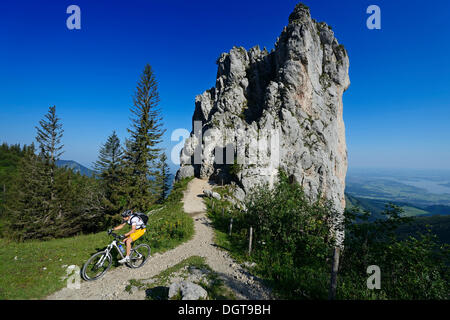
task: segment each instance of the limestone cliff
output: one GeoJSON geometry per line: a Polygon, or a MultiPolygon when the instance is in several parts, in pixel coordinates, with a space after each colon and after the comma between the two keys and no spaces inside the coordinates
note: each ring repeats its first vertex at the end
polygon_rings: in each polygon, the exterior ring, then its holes
{"type": "Polygon", "coordinates": [[[273,183],[276,179],[278,166],[304,187],[306,193],[314,200],[321,195],[332,200],[337,210],[341,213],[345,206],[344,190],[347,167],[347,154],[343,116],[342,94],[350,84],[348,73],[349,61],[346,50],[338,43],[331,28],[326,24],[312,19],[308,8],[299,3],[289,17],[289,23],[283,30],[271,52],[254,47],[247,51],[241,47],[233,47],[229,53],[223,53],[217,61],[218,67],[216,86],[196,97],[193,119],[193,130],[181,153],[181,166],[177,174],[177,179],[193,175],[235,185],[235,194],[240,200],[256,184],[263,182],[273,183]]]}

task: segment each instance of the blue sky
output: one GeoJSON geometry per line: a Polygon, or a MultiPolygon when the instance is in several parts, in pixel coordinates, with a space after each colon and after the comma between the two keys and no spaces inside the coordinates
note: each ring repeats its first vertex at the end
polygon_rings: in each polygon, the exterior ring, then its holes
{"type": "MultiPolygon", "coordinates": [[[[229,51],[234,45],[248,49],[255,45],[272,48],[297,1],[286,0],[274,1],[214,1],[166,1],[162,0],[96,1],[73,0],[69,1],[16,1],[0,2],[0,142],[28,144],[34,141],[35,127],[51,105],[55,105],[64,127],[65,159],[75,160],[88,167],[96,160],[100,146],[115,129],[122,140],[127,136],[132,98],[137,81],[146,63],[151,63],[158,81],[164,125],[167,130],[162,146],[169,151],[178,143],[170,141],[170,135],[177,127],[190,130],[195,96],[214,86],[217,69],[215,62],[221,53],[229,51]],[[81,9],[81,30],[67,30],[66,25],[66,7],[76,3],[81,9]]],[[[344,95],[344,115],[350,167],[421,168],[450,169],[450,40],[450,0],[437,0],[429,2],[417,1],[344,0],[338,1],[304,0],[316,20],[327,22],[349,53],[351,86],[344,95]],[[376,3],[381,9],[381,30],[366,29],[366,7],[376,3]]]]}

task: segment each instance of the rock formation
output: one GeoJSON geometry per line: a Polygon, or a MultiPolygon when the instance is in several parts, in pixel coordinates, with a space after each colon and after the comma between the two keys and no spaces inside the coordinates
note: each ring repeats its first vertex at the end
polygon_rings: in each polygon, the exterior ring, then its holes
{"type": "Polygon", "coordinates": [[[348,74],[349,62],[346,50],[338,43],[331,28],[325,23],[312,19],[308,8],[299,3],[289,17],[289,23],[283,30],[271,52],[256,46],[247,51],[241,47],[233,47],[229,53],[223,53],[217,61],[218,67],[216,86],[196,97],[192,131],[181,152],[181,164],[176,179],[191,176],[214,180],[219,183],[233,183],[236,197],[242,200],[255,184],[267,182],[271,185],[277,177],[279,167],[304,187],[305,192],[313,199],[323,196],[333,201],[336,209],[342,213],[345,206],[344,190],[347,167],[347,155],[343,117],[342,95],[350,83],[348,74]]]}

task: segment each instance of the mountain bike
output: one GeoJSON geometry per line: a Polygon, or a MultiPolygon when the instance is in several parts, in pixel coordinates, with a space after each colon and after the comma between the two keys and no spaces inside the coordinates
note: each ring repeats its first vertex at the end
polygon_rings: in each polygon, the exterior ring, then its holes
{"type": "MultiPolygon", "coordinates": [[[[110,268],[112,264],[112,258],[111,251],[115,248],[119,253],[122,258],[126,257],[119,247],[117,243],[124,244],[122,240],[126,237],[111,232],[107,233],[115,239],[109,244],[105,250],[93,254],[82,267],[81,274],[84,280],[89,281],[100,279],[110,268]]],[[[133,268],[139,268],[144,265],[150,256],[151,252],[150,246],[146,244],[140,244],[130,250],[130,262],[125,263],[127,266],[133,268]]]]}

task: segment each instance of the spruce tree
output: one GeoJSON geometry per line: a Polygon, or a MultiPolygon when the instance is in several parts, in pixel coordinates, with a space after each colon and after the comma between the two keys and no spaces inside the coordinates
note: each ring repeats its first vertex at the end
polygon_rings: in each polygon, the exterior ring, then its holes
{"type": "Polygon", "coordinates": [[[94,167],[101,177],[106,171],[111,170],[115,170],[119,167],[121,158],[122,158],[123,152],[120,144],[120,140],[117,135],[115,131],[107,138],[106,143],[102,145],[101,150],[100,148],[98,160],[94,163],[94,167]]]}
{"type": "Polygon", "coordinates": [[[20,144],[9,145],[4,141],[0,146],[0,214],[0,225],[2,224],[1,220],[7,219],[5,211],[5,205],[7,198],[13,196],[10,191],[10,187],[12,183],[15,179],[18,173],[18,167],[21,159],[29,152],[31,147],[34,151],[34,146],[29,146],[25,145],[21,148],[20,144]]]}
{"type": "Polygon", "coordinates": [[[42,178],[42,174],[45,170],[45,163],[35,155],[33,146],[28,151],[20,161],[18,167],[18,174],[12,183],[6,205],[9,218],[9,232],[8,236],[19,239],[40,239],[50,237],[52,226],[54,224],[53,211],[49,209],[51,206],[49,196],[50,191],[48,182],[42,178]]]}
{"type": "Polygon", "coordinates": [[[36,141],[38,142],[38,147],[40,152],[39,156],[45,164],[45,169],[42,173],[45,179],[47,179],[50,187],[50,201],[55,200],[55,193],[54,182],[55,178],[56,162],[62,154],[63,145],[61,144],[61,140],[63,132],[62,125],[59,118],[56,115],[56,106],[51,106],[44,119],[40,120],[40,127],[36,127],[37,131],[36,141]]]}
{"type": "Polygon", "coordinates": [[[57,189],[55,179],[57,170],[56,166],[56,162],[62,154],[62,146],[61,141],[63,130],[59,119],[56,115],[56,110],[55,106],[51,106],[44,119],[40,120],[37,130],[36,140],[38,144],[38,155],[35,154],[34,148],[28,151],[20,163],[19,168],[19,173],[15,185],[16,191],[16,196],[11,199],[8,204],[8,209],[12,216],[11,223],[11,228],[15,233],[17,238],[24,239],[41,239],[52,238],[58,229],[57,220],[62,218],[63,211],[60,204],[57,200],[57,189]]]}
{"type": "Polygon", "coordinates": [[[124,162],[128,179],[126,187],[128,198],[128,206],[137,210],[145,211],[153,203],[157,200],[154,196],[156,187],[155,182],[156,172],[149,166],[159,157],[159,150],[158,145],[165,130],[162,129],[162,119],[158,108],[159,98],[157,82],[151,66],[147,64],[138,83],[133,101],[133,105],[130,110],[133,116],[131,127],[128,131],[131,137],[125,142],[127,147],[124,157],[124,162]]]}
{"type": "Polygon", "coordinates": [[[37,155],[33,145],[23,151],[25,153],[18,166],[18,172],[11,185],[6,204],[9,223],[7,236],[17,239],[47,239],[72,236],[76,234],[104,230],[105,216],[104,218],[103,194],[98,181],[94,178],[85,177],[67,168],[56,168],[56,162],[62,153],[61,139],[63,130],[55,111],[55,107],[51,107],[44,120],[41,120],[36,139],[39,143],[37,155]]]}
{"type": "Polygon", "coordinates": [[[106,143],[101,146],[98,159],[94,164],[95,169],[103,187],[105,194],[105,198],[106,214],[115,214],[123,207],[121,191],[121,185],[123,181],[123,172],[121,164],[123,153],[119,138],[114,130],[113,132],[107,139],[106,143]]]}
{"type": "Polygon", "coordinates": [[[171,176],[169,167],[167,163],[167,157],[166,155],[163,151],[160,157],[159,156],[159,161],[157,167],[158,172],[157,170],[156,184],[157,182],[159,196],[158,203],[162,203],[165,200],[169,193],[171,184],[171,176]]]}
{"type": "Polygon", "coordinates": [[[103,201],[104,199],[99,183],[95,178],[90,178],[74,172],[70,169],[62,168],[58,168],[56,176],[57,196],[57,204],[56,229],[52,231],[52,236],[58,238],[72,236],[81,233],[92,232],[96,232],[100,230],[105,230],[104,223],[105,222],[103,201]]]}

